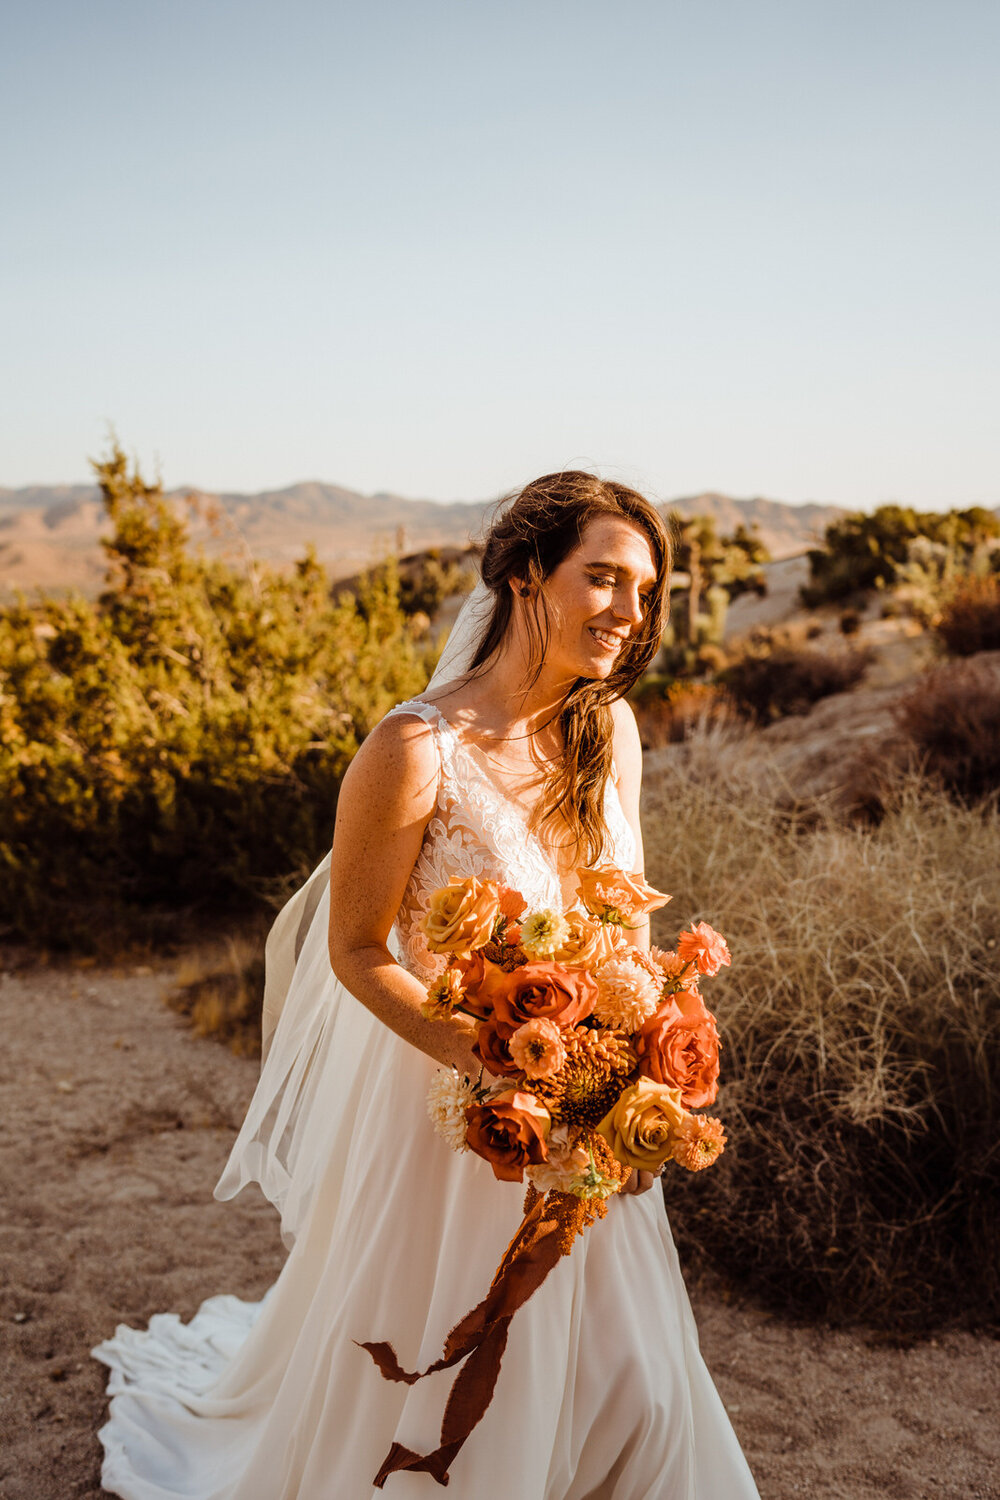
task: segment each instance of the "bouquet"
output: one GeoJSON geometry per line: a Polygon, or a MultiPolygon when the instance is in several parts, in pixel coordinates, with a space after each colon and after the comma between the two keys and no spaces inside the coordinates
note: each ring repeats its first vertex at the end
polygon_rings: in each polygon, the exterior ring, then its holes
{"type": "MultiPolygon", "coordinates": [[[[501,1180],[528,1182],[524,1219],[502,1260],[487,1297],[450,1333],[443,1356],[425,1374],[472,1356],[455,1381],[436,1452],[422,1456],[395,1443],[374,1481],[379,1488],[397,1468],[423,1469],[445,1485],[449,1463],[489,1404],[511,1318],[587,1225],[607,1213],[607,1200],[624,1187],[633,1171],[661,1172],[670,1162],[697,1172],[716,1161],[727,1141],[719,1119],[694,1112],[716,1101],[720,1045],[716,1024],[700,993],[700,982],[731,962],[725,938],[703,921],[680,933],[675,951],[639,950],[625,935],[639,920],[671,899],[632,874],[607,866],[578,872],[577,904],[567,911],[528,910],[520,893],[499,883],[456,877],[432,895],[421,923],[430,951],[447,956],[446,969],[429,985],[422,1012],[430,1020],[465,1014],[476,1022],[479,1077],[441,1070],[432,1082],[427,1105],[434,1127],[454,1149],[478,1153],[501,1180]]],[[[389,1344],[364,1344],[386,1378],[411,1382],[421,1375],[403,1370],[389,1344]]]]}

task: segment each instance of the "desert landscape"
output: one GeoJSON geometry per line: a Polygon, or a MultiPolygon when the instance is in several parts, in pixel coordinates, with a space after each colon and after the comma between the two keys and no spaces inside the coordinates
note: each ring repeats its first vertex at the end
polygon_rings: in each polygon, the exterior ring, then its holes
{"type": "MultiPolygon", "coordinates": [[[[496,500],[444,503],[380,493],[367,496],[337,485],[309,482],[255,494],[215,494],[185,488],[171,490],[167,497],[190,522],[192,543],[209,553],[240,561],[248,557],[288,568],[310,544],[335,579],[356,573],[388,552],[397,554],[444,546],[464,546],[479,533],[496,500]]],[[[22,592],[76,590],[90,596],[100,591],[106,563],[99,539],[110,530],[97,485],[0,489],[0,601],[22,592]]],[[[686,515],[710,515],[722,531],[754,525],[774,558],[798,554],[821,537],[823,528],[844,511],[839,507],[819,504],[793,506],[765,498],[743,499],[708,493],[663,502],[686,515]]]]}
{"type": "MultiPolygon", "coordinates": [[[[1000,1495],[1000,1350],[988,1301],[965,1292],[992,1272],[988,1238],[979,1277],[955,1281],[955,1317],[945,1314],[957,1230],[948,1230],[920,1316],[919,1272],[900,1264],[898,1295],[882,1243],[897,1230],[850,1176],[817,1190],[810,1137],[779,1173],[748,1150],[777,1093],[815,1112],[817,1152],[836,1151],[851,1130],[862,1154],[889,1140],[908,1174],[952,1102],[919,1093],[949,992],[970,1012],[950,1055],[957,1105],[978,1132],[985,1062],[996,1055],[996,735],[990,715],[1000,698],[996,589],[988,573],[954,589],[951,553],[914,549],[894,582],[806,603],[818,525],[842,518],[718,498],[679,529],[678,595],[663,653],[635,701],[645,747],[647,869],[690,915],[707,912],[742,944],[738,977],[719,992],[735,1141],[710,1232],[727,1253],[703,1258],[706,1213],[688,1189],[666,1188],[707,1359],[765,1500],[997,1500],[1000,1495]],[[871,1219],[872,1245],[826,1240],[820,1210],[835,1197],[871,1219]],[[858,1031],[895,1004],[918,1015],[892,1029],[888,1061],[857,1046],[858,1031]],[[859,1315],[827,1257],[875,1266],[859,1315]],[[949,718],[960,738],[941,744],[931,730],[949,718]],[[867,968],[854,974],[852,946],[868,951],[867,968]],[[768,524],[773,553],[755,552],[768,524]],[[690,603],[700,583],[707,613],[690,603]]],[[[352,749],[389,704],[420,685],[462,598],[440,596],[453,578],[434,549],[466,537],[483,510],[394,501],[373,521],[370,500],[338,491],[324,546],[344,563],[362,561],[385,531],[432,549],[412,561],[408,597],[387,573],[337,597],[320,565],[285,568],[328,496],[309,486],[224,507],[239,521],[241,559],[219,543],[223,573],[188,559],[218,520],[184,537],[172,525],[178,510],[109,463],[104,480],[121,505],[108,604],[38,600],[3,613],[9,755],[4,843],[31,876],[9,881],[0,964],[5,1128],[0,1144],[7,1208],[0,1242],[2,1345],[0,1500],[98,1497],[105,1372],[88,1353],[120,1323],[141,1327],[158,1311],[189,1319],[207,1296],[260,1297],[283,1266],[275,1213],[253,1190],[223,1206],[211,1194],[256,1082],[260,958],[232,907],[212,915],[205,896],[245,856],[238,827],[191,859],[206,794],[192,778],[191,724],[203,735],[211,796],[243,809],[268,766],[272,821],[253,831],[264,910],[276,902],[290,811],[300,817],[302,776],[315,777],[303,842],[328,838],[329,806],[352,749]],[[24,788],[38,817],[65,818],[62,862],[95,861],[78,891],[58,866],[25,863],[24,788]],[[163,886],[135,883],[150,837],[170,880],[188,882],[184,922],[163,911],[163,886]],[[140,820],[114,832],[115,798],[155,777],[170,818],[143,799],[140,820]],[[217,733],[199,662],[226,648],[233,682],[216,683],[224,732],[217,733]],[[255,760],[239,761],[228,725],[249,697],[255,760]],[[138,569],[121,540],[122,515],[143,518],[146,558],[138,569]],[[43,741],[36,724],[66,711],[66,682],[79,683],[80,707],[43,741]],[[133,666],[107,671],[109,618],[133,666]],[[128,715],[158,725],[138,760],[128,715]],[[84,843],[75,842],[94,805],[106,806],[84,843]],[[284,641],[297,676],[290,711],[284,641]],[[31,779],[38,762],[52,766],[51,781],[31,779]],[[63,801],[78,781],[88,798],[63,801]]],[[[0,584],[96,591],[109,564],[98,545],[109,524],[92,495],[1,495],[0,584]]],[[[992,1203],[988,1152],[969,1212],[992,1203]]],[[[950,1123],[933,1149],[969,1154],[950,1123]]]]}

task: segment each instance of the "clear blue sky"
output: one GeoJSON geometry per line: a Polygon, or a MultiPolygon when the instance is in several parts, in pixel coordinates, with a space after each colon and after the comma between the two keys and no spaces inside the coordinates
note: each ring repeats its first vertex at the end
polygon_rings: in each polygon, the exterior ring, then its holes
{"type": "Polygon", "coordinates": [[[0,41],[0,348],[0,485],[81,481],[113,421],[125,446],[170,483],[253,490],[311,478],[445,499],[491,496],[544,471],[581,462],[642,485],[660,499],[705,489],[869,507],[890,498],[924,507],[1000,502],[1000,7],[995,0],[536,0],[86,0],[25,0],[6,9],[0,41]]]}

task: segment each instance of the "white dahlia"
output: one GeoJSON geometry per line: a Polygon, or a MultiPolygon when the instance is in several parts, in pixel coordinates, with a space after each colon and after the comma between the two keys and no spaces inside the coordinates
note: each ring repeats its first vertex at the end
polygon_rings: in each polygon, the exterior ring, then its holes
{"type": "Polygon", "coordinates": [[[437,1070],[428,1088],[427,1103],[428,1114],[435,1130],[453,1150],[463,1152],[469,1149],[466,1140],[466,1120],[465,1113],[467,1106],[475,1101],[475,1087],[468,1075],[460,1075],[454,1067],[437,1070]]]}
{"type": "Polygon", "coordinates": [[[593,1013],[600,1024],[630,1033],[636,1031],[654,1012],[659,1002],[660,990],[656,982],[640,961],[626,955],[612,959],[600,967],[596,976],[599,994],[593,1013]]]}
{"type": "Polygon", "coordinates": [[[582,1144],[573,1144],[568,1126],[556,1124],[550,1132],[547,1141],[547,1160],[542,1164],[525,1167],[525,1174],[538,1192],[544,1194],[550,1191],[578,1194],[590,1164],[589,1152],[582,1144]]]}

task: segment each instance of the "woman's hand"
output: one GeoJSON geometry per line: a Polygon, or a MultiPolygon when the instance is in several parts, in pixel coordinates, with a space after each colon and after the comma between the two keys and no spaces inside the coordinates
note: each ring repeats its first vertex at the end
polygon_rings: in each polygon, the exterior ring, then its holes
{"type": "Polygon", "coordinates": [[[638,1172],[633,1170],[625,1186],[620,1190],[623,1195],[633,1195],[643,1193],[652,1188],[658,1175],[644,1170],[638,1172]]]}

